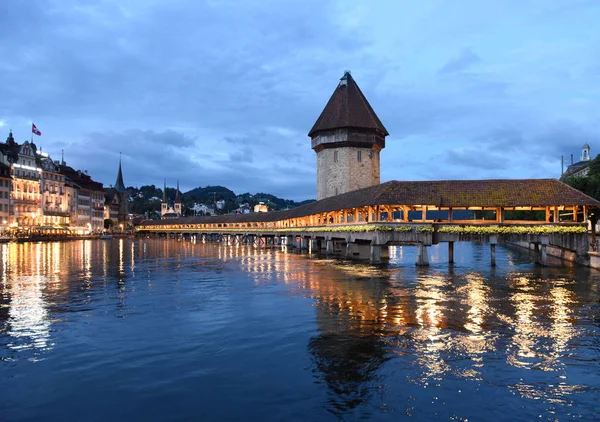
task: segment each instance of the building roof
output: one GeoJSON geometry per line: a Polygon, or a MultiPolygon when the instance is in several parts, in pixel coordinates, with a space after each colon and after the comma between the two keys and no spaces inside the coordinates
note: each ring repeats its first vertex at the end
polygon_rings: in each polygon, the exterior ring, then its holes
{"type": "Polygon", "coordinates": [[[386,137],[388,133],[351,75],[347,70],[338,85],[321,114],[310,131],[308,135],[312,137],[318,131],[342,128],[354,128],[371,129],[380,130],[386,137]]]}
{"type": "Polygon", "coordinates": [[[568,177],[573,175],[590,166],[591,162],[592,161],[579,161],[579,162],[569,165],[566,170],[561,177],[561,181],[568,177]]]}
{"type": "Polygon", "coordinates": [[[211,217],[184,217],[164,223],[159,220],[148,221],[147,224],[190,224],[242,222],[269,222],[301,217],[352,208],[380,205],[430,206],[443,207],[512,207],[579,206],[599,207],[600,202],[555,179],[516,179],[514,180],[456,180],[434,181],[392,181],[316,201],[290,210],[248,214],[226,215],[211,217]]]}
{"type": "Polygon", "coordinates": [[[64,164],[59,165],[58,168],[59,172],[69,178],[70,180],[81,188],[86,189],[93,191],[103,191],[104,189],[102,183],[97,182],[92,179],[89,175],[84,172],[78,171],[67,165],[63,163],[64,164]]]}
{"type": "Polygon", "coordinates": [[[126,192],[126,190],[123,179],[121,161],[121,157],[119,161],[119,166],[118,173],[114,188],[116,190],[119,192],[126,192]]]}

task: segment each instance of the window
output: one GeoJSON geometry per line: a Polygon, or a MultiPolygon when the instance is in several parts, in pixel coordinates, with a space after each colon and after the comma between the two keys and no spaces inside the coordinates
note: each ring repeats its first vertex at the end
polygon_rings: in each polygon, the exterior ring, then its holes
{"type": "Polygon", "coordinates": [[[362,151],[357,151],[357,161],[360,162],[362,161],[362,151]]]}
{"type": "Polygon", "coordinates": [[[338,151],[334,151],[334,162],[338,162],[338,151]]]}

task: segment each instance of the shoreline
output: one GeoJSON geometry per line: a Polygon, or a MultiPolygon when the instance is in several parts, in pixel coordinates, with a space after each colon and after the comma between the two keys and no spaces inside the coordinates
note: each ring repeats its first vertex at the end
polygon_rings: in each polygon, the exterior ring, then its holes
{"type": "Polygon", "coordinates": [[[47,242],[62,242],[82,240],[108,240],[117,239],[132,238],[136,236],[128,234],[116,234],[114,235],[110,235],[111,237],[104,238],[101,236],[96,235],[94,236],[70,236],[66,237],[58,236],[55,237],[51,236],[37,236],[14,238],[0,238],[0,244],[15,243],[47,242]]]}

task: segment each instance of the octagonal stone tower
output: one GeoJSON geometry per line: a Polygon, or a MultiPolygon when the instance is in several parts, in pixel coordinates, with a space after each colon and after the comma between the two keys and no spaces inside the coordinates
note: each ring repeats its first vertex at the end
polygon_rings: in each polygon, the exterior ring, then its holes
{"type": "Polygon", "coordinates": [[[312,149],[317,153],[317,200],[322,199],[358,189],[380,184],[380,152],[385,146],[385,138],[388,133],[352,77],[349,71],[346,71],[330,99],[308,135],[311,139],[312,149]]]}

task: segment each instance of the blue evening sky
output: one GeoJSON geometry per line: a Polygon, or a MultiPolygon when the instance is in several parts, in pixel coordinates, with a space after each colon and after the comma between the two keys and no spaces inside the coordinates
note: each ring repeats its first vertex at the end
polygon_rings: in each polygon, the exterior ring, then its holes
{"type": "Polygon", "coordinates": [[[560,177],[560,155],[579,157],[583,142],[590,143],[594,157],[600,150],[600,37],[600,0],[473,1],[469,0],[380,1],[272,0],[160,0],[0,0],[0,132],[3,141],[11,127],[18,141],[29,139],[32,120],[44,134],[34,141],[57,160],[63,148],[68,165],[85,170],[105,185],[113,184],[121,151],[126,185],[161,184],[165,176],[172,186],[179,177],[183,191],[199,186],[222,184],[237,192],[268,192],[291,199],[315,198],[316,159],[307,134],[347,68],[351,73],[390,133],[382,158],[382,180],[560,177]]]}

